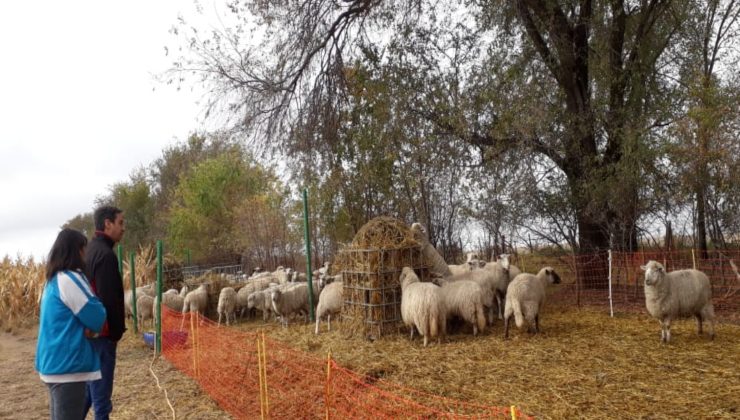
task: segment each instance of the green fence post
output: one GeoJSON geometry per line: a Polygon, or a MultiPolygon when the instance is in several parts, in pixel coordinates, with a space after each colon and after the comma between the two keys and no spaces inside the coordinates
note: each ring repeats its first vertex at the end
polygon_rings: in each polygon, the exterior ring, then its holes
{"type": "Polygon", "coordinates": [[[156,307],[156,340],[155,353],[160,355],[161,351],[161,305],[162,301],[163,263],[163,244],[162,240],[158,240],[156,246],[157,267],[156,270],[156,284],[157,282],[156,291],[158,304],[156,307]]]}
{"type": "Polygon", "coordinates": [[[117,247],[118,266],[120,275],[123,276],[123,259],[125,258],[123,254],[123,249],[122,244],[119,243],[117,247]]]}
{"type": "Polygon", "coordinates": [[[132,250],[130,253],[130,268],[131,298],[133,302],[131,306],[134,321],[133,328],[135,334],[138,334],[137,310],[136,299],[137,299],[136,294],[135,266],[135,254],[132,250]]]}
{"type": "Polygon", "coordinates": [[[307,194],[307,189],[304,188],[303,193],[303,202],[304,224],[304,237],[306,250],[307,268],[308,294],[309,299],[310,317],[311,322],[315,322],[314,306],[313,304],[314,300],[312,282],[311,252],[310,236],[309,231],[308,209],[307,194]]]}

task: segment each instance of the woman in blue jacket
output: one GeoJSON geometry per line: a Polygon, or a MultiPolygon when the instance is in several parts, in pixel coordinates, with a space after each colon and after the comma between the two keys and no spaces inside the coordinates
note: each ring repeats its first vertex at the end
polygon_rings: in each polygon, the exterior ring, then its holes
{"type": "Polygon", "coordinates": [[[86,381],[100,379],[100,361],[87,337],[93,336],[100,331],[106,319],[105,308],[99,299],[94,295],[84,274],[84,254],[87,240],[83,234],[73,229],[63,229],[57,237],[49,253],[46,271],[46,282],[41,299],[40,312],[40,322],[35,363],[36,370],[49,389],[50,403],[50,416],[52,420],[80,420],[84,418],[86,381]]]}

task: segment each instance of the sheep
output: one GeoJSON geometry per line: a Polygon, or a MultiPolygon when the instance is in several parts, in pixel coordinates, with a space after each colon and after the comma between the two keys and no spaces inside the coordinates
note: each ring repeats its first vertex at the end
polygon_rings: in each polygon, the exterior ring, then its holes
{"type": "MultiPolygon", "coordinates": [[[[162,295],[162,301],[163,305],[173,310],[178,312],[182,312],[182,310],[184,303],[184,299],[178,294],[166,293],[162,295]]],[[[158,304],[158,300],[156,296],[154,299],[154,304],[155,308],[158,304]]]]}
{"type": "Polygon", "coordinates": [[[487,270],[475,270],[441,279],[436,279],[435,282],[441,286],[451,282],[464,281],[473,281],[481,286],[482,294],[482,301],[485,309],[486,317],[488,324],[492,326],[494,315],[494,306],[496,294],[496,280],[493,274],[487,270]]]}
{"type": "Polygon", "coordinates": [[[414,326],[424,338],[423,343],[426,347],[429,339],[436,337],[441,345],[441,338],[446,335],[446,323],[444,303],[438,286],[432,283],[422,283],[411,267],[404,267],[399,278],[402,292],[401,303],[401,313],[403,322],[411,331],[409,339],[413,340],[414,326]]]}
{"type": "Polygon", "coordinates": [[[251,308],[247,308],[247,299],[249,295],[255,292],[263,290],[269,287],[273,283],[278,280],[270,276],[262,276],[262,277],[251,279],[237,292],[236,306],[240,311],[240,317],[243,318],[244,312],[251,308]]]}
{"type": "MultiPolygon", "coordinates": [[[[197,312],[203,315],[208,305],[208,297],[207,284],[202,284],[196,289],[187,293],[183,303],[182,314],[197,312]]],[[[181,330],[183,327],[185,317],[183,315],[181,323],[181,330]]]]}
{"type": "Polygon", "coordinates": [[[272,310],[281,317],[281,322],[285,328],[288,326],[288,316],[298,313],[303,313],[305,314],[309,312],[308,285],[305,283],[301,283],[290,286],[284,289],[278,288],[271,292],[272,310]]]}
{"type": "Polygon", "coordinates": [[[460,274],[474,270],[480,268],[481,264],[480,263],[481,261],[478,253],[474,252],[470,252],[466,254],[466,263],[459,265],[448,265],[450,272],[454,275],[460,274]]]}
{"type": "Polygon", "coordinates": [[[698,334],[702,334],[702,321],[708,321],[710,329],[709,335],[710,339],[714,339],[714,310],[711,300],[712,289],[709,279],[703,272],[693,269],[679,270],[668,273],[662,264],[656,261],[650,261],[640,268],[645,271],[644,289],[647,309],[651,316],[658,319],[661,325],[661,343],[670,343],[671,335],[671,322],[674,318],[694,316],[697,322],[698,334]]]}
{"type": "Polygon", "coordinates": [[[524,273],[520,274],[509,284],[506,295],[504,314],[504,338],[508,340],[509,326],[509,322],[512,315],[515,317],[515,321],[517,328],[522,328],[524,319],[528,321],[531,330],[531,325],[534,324],[534,332],[539,334],[539,313],[544,303],[547,284],[560,284],[560,278],[553,268],[549,267],[544,267],[535,275],[524,273]]]}
{"type": "MultiPolygon", "coordinates": [[[[124,304],[125,312],[126,316],[132,316],[133,298],[133,293],[131,289],[129,289],[124,292],[124,304]]],[[[138,301],[138,297],[145,295],[152,297],[155,296],[153,284],[142,286],[136,287],[136,295],[138,301]]]]}
{"type": "Polygon", "coordinates": [[[412,223],[411,230],[416,241],[420,243],[422,247],[422,252],[424,259],[430,267],[430,270],[433,276],[438,277],[444,277],[451,276],[452,274],[447,264],[439,253],[429,241],[424,228],[420,223],[412,223]]]}
{"type": "Polygon", "coordinates": [[[222,315],[226,317],[226,326],[230,325],[229,322],[230,315],[235,319],[236,298],[237,292],[231,287],[225,287],[221,289],[217,306],[218,317],[218,326],[221,323],[222,315]]]}
{"type": "Polygon", "coordinates": [[[145,294],[140,295],[142,296],[137,297],[136,310],[137,308],[137,321],[140,330],[143,330],[144,322],[146,320],[153,320],[153,306],[154,300],[152,297],[145,294]]]}
{"type": "Polygon", "coordinates": [[[170,289],[163,293],[166,294],[172,294],[179,295],[179,291],[176,289],[170,289]]]}
{"type": "Polygon", "coordinates": [[[518,268],[511,265],[508,258],[508,254],[501,254],[498,261],[486,263],[482,268],[493,274],[493,280],[495,296],[498,308],[498,318],[503,320],[503,309],[506,293],[508,286],[515,276],[512,278],[512,267],[516,268],[516,274],[520,274],[518,268]]]}
{"type": "Polygon", "coordinates": [[[335,281],[324,287],[319,296],[318,305],[316,311],[316,321],[315,334],[318,335],[320,327],[320,320],[325,315],[327,316],[328,330],[329,332],[331,329],[331,316],[340,313],[343,302],[343,283],[340,277],[339,281],[335,281]]]}
{"type": "Polygon", "coordinates": [[[456,316],[473,325],[473,335],[477,336],[478,332],[484,332],[486,325],[486,318],[483,301],[484,297],[484,291],[480,284],[470,280],[463,280],[444,283],[441,289],[441,293],[445,310],[445,318],[456,316]]]}
{"type": "Polygon", "coordinates": [[[269,317],[272,312],[271,295],[272,291],[278,288],[277,286],[273,286],[269,288],[264,290],[251,293],[247,298],[246,308],[242,309],[242,311],[245,309],[250,309],[254,308],[262,311],[263,315],[263,321],[267,321],[269,317]]]}
{"type": "Polygon", "coordinates": [[[178,295],[184,299],[187,294],[189,290],[187,285],[183,285],[178,295]]]}

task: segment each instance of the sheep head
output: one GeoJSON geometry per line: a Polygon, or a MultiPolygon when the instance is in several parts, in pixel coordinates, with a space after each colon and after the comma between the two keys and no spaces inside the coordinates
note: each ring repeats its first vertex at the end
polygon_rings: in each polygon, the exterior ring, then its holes
{"type": "Polygon", "coordinates": [[[645,286],[654,286],[661,281],[665,274],[665,270],[664,266],[660,262],[650,260],[647,264],[640,267],[645,273],[645,286]]]}
{"type": "Polygon", "coordinates": [[[412,268],[407,266],[403,268],[401,273],[399,277],[399,282],[400,280],[402,290],[406,288],[410,284],[420,281],[418,277],[412,268]]]}

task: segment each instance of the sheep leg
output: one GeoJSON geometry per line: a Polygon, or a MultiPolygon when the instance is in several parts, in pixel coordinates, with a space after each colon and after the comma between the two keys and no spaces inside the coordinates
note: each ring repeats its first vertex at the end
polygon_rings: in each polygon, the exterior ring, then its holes
{"type": "Polygon", "coordinates": [[[509,335],[509,323],[512,315],[510,315],[504,318],[504,339],[508,339],[509,335]]]}
{"type": "Polygon", "coordinates": [[[221,323],[222,313],[219,312],[218,323],[219,327],[221,323]]]}
{"type": "Polygon", "coordinates": [[[319,333],[319,329],[320,317],[316,317],[315,328],[315,335],[318,335],[319,333]]]}
{"type": "Polygon", "coordinates": [[[702,319],[707,321],[709,326],[709,333],[710,339],[714,339],[715,334],[714,323],[714,314],[713,307],[707,306],[701,312],[702,319]]]}
{"type": "Polygon", "coordinates": [[[414,326],[412,325],[410,329],[411,330],[410,333],[410,340],[413,341],[414,333],[414,326]]]}
{"type": "Polygon", "coordinates": [[[535,315],[535,333],[539,333],[540,332],[539,323],[539,314],[535,315]]]}
{"type": "Polygon", "coordinates": [[[327,319],[328,327],[328,331],[331,331],[331,314],[328,314],[327,319]]]}
{"type": "Polygon", "coordinates": [[[423,337],[423,343],[424,347],[427,347],[428,343],[428,338],[425,334],[423,337]]]}
{"type": "Polygon", "coordinates": [[[665,319],[661,321],[662,335],[662,343],[666,343],[670,342],[671,334],[670,335],[670,330],[671,320],[669,319],[665,319]]]}
{"type": "Polygon", "coordinates": [[[697,335],[702,335],[703,331],[702,319],[701,314],[695,314],[695,316],[697,324],[697,335]]]}

